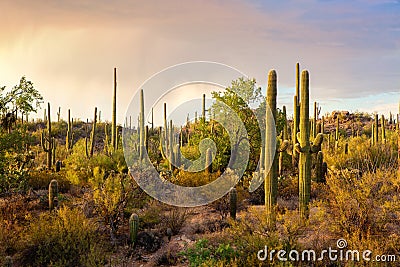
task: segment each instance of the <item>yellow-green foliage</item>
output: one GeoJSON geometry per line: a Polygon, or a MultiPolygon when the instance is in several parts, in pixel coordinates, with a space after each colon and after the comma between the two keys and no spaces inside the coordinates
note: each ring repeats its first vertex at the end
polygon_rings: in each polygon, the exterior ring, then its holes
{"type": "Polygon", "coordinates": [[[94,177],[90,181],[92,185],[93,189],[93,198],[96,205],[98,211],[106,224],[111,227],[112,231],[114,231],[118,228],[118,224],[120,220],[124,213],[124,209],[126,205],[126,201],[128,198],[130,193],[132,193],[132,186],[130,183],[130,179],[127,175],[123,174],[118,174],[112,173],[106,177],[104,172],[105,171],[97,167],[94,171],[94,177]]]}
{"type": "Polygon", "coordinates": [[[345,238],[348,242],[350,247],[369,249],[373,248],[375,253],[390,253],[400,246],[400,236],[398,230],[396,231],[400,217],[400,200],[399,196],[400,182],[397,178],[395,169],[388,171],[377,170],[375,173],[366,173],[359,177],[358,175],[345,170],[327,177],[327,183],[329,190],[327,197],[326,208],[327,214],[326,219],[329,225],[330,230],[339,237],[345,238]]]}
{"type": "Polygon", "coordinates": [[[374,171],[380,168],[387,169],[397,165],[397,147],[395,143],[397,140],[393,132],[387,131],[387,144],[380,144],[373,146],[370,145],[370,139],[364,135],[360,137],[356,137],[347,139],[349,151],[347,155],[344,152],[344,145],[346,141],[342,140],[338,142],[343,144],[339,149],[339,151],[328,151],[324,153],[324,157],[330,169],[336,169],[338,170],[347,168],[350,169],[357,169],[362,172],[374,171]]]}
{"type": "Polygon", "coordinates": [[[24,239],[26,242],[22,251],[21,261],[24,266],[93,266],[104,265],[106,255],[99,235],[97,234],[98,230],[96,223],[85,218],[81,211],[64,207],[54,213],[43,213],[37,218],[32,220],[25,234],[24,239]]]}
{"type": "Polygon", "coordinates": [[[70,181],[68,181],[65,177],[65,173],[63,172],[53,173],[45,171],[32,171],[29,178],[28,183],[31,188],[35,190],[42,189],[47,189],[50,182],[50,181],[54,179],[58,181],[58,187],[60,192],[67,192],[70,187],[70,181]]]}
{"type": "Polygon", "coordinates": [[[89,179],[93,176],[94,169],[97,167],[101,168],[107,175],[112,171],[120,173],[127,173],[127,167],[123,156],[123,152],[120,150],[115,151],[112,156],[110,156],[103,154],[95,154],[92,158],[88,159],[85,154],[85,142],[82,138],[73,146],[73,152],[68,157],[65,161],[67,171],[66,172],[66,178],[74,184],[83,184],[87,183],[89,179]]]}
{"type": "Polygon", "coordinates": [[[211,182],[218,178],[221,174],[220,172],[212,173],[207,174],[203,172],[191,172],[179,171],[175,176],[170,178],[171,182],[178,185],[190,187],[202,186],[211,182]]]}

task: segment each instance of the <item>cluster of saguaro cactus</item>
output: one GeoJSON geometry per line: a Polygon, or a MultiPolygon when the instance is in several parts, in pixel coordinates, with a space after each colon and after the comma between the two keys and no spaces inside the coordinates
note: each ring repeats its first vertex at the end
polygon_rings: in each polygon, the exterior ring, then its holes
{"type": "MultiPolygon", "coordinates": [[[[92,128],[91,130],[90,141],[88,136],[85,137],[85,151],[87,159],[92,157],[94,152],[95,136],[97,120],[97,107],[95,107],[93,123],[92,121],[92,128]]],[[[88,135],[87,131],[86,130],[86,135],[88,135]]]]}
{"type": "Polygon", "coordinates": [[[298,135],[299,143],[295,145],[296,151],[300,154],[299,159],[299,209],[301,218],[308,218],[309,211],[308,206],[310,198],[311,182],[311,153],[316,153],[321,150],[321,146],[323,139],[323,135],[320,133],[316,136],[313,143],[310,143],[310,133],[309,129],[310,125],[309,120],[309,74],[307,70],[302,71],[301,98],[300,105],[301,103],[300,114],[300,131],[298,135]]]}
{"type": "Polygon", "coordinates": [[[73,147],[73,141],[74,137],[73,128],[73,121],[71,119],[70,113],[70,109],[68,109],[68,119],[67,126],[66,143],[66,149],[68,153],[73,147]]]}
{"type": "Polygon", "coordinates": [[[48,103],[48,107],[47,112],[48,112],[47,117],[47,136],[42,130],[41,137],[41,146],[43,149],[47,154],[47,168],[50,170],[52,167],[53,159],[52,155],[54,150],[55,145],[55,141],[54,137],[52,137],[51,125],[50,108],[50,103],[48,103]]]}
{"type": "Polygon", "coordinates": [[[58,187],[58,183],[57,180],[54,179],[50,181],[49,188],[48,196],[49,206],[49,210],[51,211],[56,208],[58,203],[57,202],[58,187]]]}
{"type": "MultiPolygon", "coordinates": [[[[276,132],[272,130],[271,131],[270,127],[275,127],[276,116],[277,112],[276,112],[277,82],[277,75],[275,70],[270,70],[268,74],[267,100],[266,117],[265,145],[265,161],[264,166],[268,166],[267,162],[269,153],[269,149],[276,139],[276,136],[271,136],[271,132],[276,132]],[[269,114],[268,107],[272,114],[272,119],[269,114]]],[[[267,220],[267,225],[272,229],[275,225],[275,207],[277,199],[278,173],[278,156],[275,152],[269,172],[265,172],[265,204],[267,220]]],[[[276,152],[281,152],[287,149],[289,144],[287,140],[284,140],[279,146],[276,152]]]]}
{"type": "Polygon", "coordinates": [[[129,219],[129,223],[130,241],[132,246],[134,246],[136,242],[138,230],[139,228],[139,218],[137,214],[133,213],[130,217],[129,219]]]}
{"type": "Polygon", "coordinates": [[[162,156],[164,159],[168,159],[169,164],[169,168],[172,173],[175,169],[175,166],[179,166],[181,163],[180,152],[180,148],[179,144],[179,140],[174,139],[174,128],[172,120],[169,121],[169,127],[167,121],[167,110],[166,103],[164,103],[164,132],[160,127],[160,144],[159,148],[162,156]],[[175,147],[174,145],[175,142],[175,147]]]}

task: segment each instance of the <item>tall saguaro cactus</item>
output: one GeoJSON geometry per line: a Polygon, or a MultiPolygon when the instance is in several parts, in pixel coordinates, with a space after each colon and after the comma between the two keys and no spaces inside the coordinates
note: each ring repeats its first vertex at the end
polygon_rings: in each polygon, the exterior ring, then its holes
{"type": "Polygon", "coordinates": [[[41,134],[41,145],[43,149],[47,154],[47,168],[50,170],[52,167],[52,160],[53,160],[52,156],[55,139],[52,137],[51,125],[50,108],[50,103],[48,103],[47,113],[47,135],[45,135],[43,131],[41,134]]]}
{"type": "Polygon", "coordinates": [[[379,121],[378,114],[375,114],[374,127],[374,135],[373,133],[374,137],[374,142],[373,142],[376,146],[379,142],[379,121]]]}
{"type": "Polygon", "coordinates": [[[70,109],[68,109],[68,116],[66,140],[66,149],[68,153],[71,148],[72,150],[73,144],[73,138],[74,136],[72,126],[71,118],[70,113],[70,109]]]}
{"type": "MultiPolygon", "coordinates": [[[[286,106],[283,106],[284,126],[283,124],[283,127],[282,137],[281,139],[283,143],[285,141],[283,140],[288,140],[288,132],[287,121],[286,106]]],[[[283,173],[283,163],[284,155],[285,151],[279,151],[279,161],[278,165],[279,175],[281,176],[283,173]]]]}
{"type": "Polygon", "coordinates": [[[112,116],[112,126],[111,139],[111,143],[113,151],[115,151],[117,146],[117,135],[116,116],[116,104],[117,98],[116,100],[117,88],[117,70],[118,69],[114,68],[114,86],[113,97],[112,116]]]}
{"type": "Polygon", "coordinates": [[[323,136],[320,132],[316,137],[313,144],[310,143],[309,118],[309,74],[307,70],[302,71],[301,97],[300,120],[300,131],[298,135],[299,143],[295,147],[296,151],[300,154],[299,159],[299,207],[300,215],[302,219],[308,218],[309,210],[308,205],[310,200],[311,182],[311,153],[317,153],[321,148],[321,144],[323,140],[323,136]]]}
{"type": "Polygon", "coordinates": [[[140,124],[139,129],[139,142],[140,140],[139,148],[139,154],[140,160],[143,160],[145,152],[145,129],[144,122],[145,118],[144,113],[144,101],[143,88],[140,92],[140,111],[139,120],[140,124]]]}
{"type": "Polygon", "coordinates": [[[385,144],[386,142],[386,134],[385,123],[385,119],[384,115],[381,115],[381,125],[382,139],[382,143],[385,144]]]}
{"type": "Polygon", "coordinates": [[[335,134],[335,151],[338,151],[338,146],[340,134],[339,129],[340,128],[339,117],[337,117],[336,129],[335,134]]]}
{"type": "MultiPolygon", "coordinates": [[[[276,138],[276,136],[271,136],[271,132],[275,132],[269,129],[270,127],[274,127],[276,119],[276,107],[277,85],[277,75],[275,70],[270,70],[268,74],[267,100],[266,115],[266,120],[265,143],[266,141],[265,150],[265,162],[264,166],[268,166],[268,161],[267,163],[269,153],[270,152],[266,150],[271,146],[272,138],[276,138]],[[272,119],[269,113],[268,108],[272,114],[272,119]]],[[[277,199],[278,172],[278,160],[276,154],[275,154],[269,171],[265,169],[265,180],[264,184],[265,190],[265,205],[267,220],[267,225],[272,228],[275,224],[275,213],[274,211],[277,199]]]]}
{"type": "Polygon", "coordinates": [[[92,127],[90,141],[90,148],[88,148],[88,138],[87,136],[85,142],[86,148],[86,150],[85,148],[87,158],[91,158],[93,156],[94,150],[95,137],[97,118],[97,107],[95,107],[93,123],[92,122],[92,127]]]}
{"type": "Polygon", "coordinates": [[[206,96],[207,95],[203,94],[202,99],[202,119],[204,123],[206,121],[206,117],[205,112],[206,114],[205,104],[205,100],[206,96]]]}
{"type": "Polygon", "coordinates": [[[297,153],[294,148],[297,142],[298,144],[297,135],[298,130],[299,132],[300,108],[299,98],[300,92],[300,66],[298,62],[296,65],[296,94],[294,97],[294,104],[293,111],[294,109],[293,117],[293,121],[292,140],[292,144],[293,148],[292,155],[292,163],[293,167],[296,167],[297,163],[297,153]]]}

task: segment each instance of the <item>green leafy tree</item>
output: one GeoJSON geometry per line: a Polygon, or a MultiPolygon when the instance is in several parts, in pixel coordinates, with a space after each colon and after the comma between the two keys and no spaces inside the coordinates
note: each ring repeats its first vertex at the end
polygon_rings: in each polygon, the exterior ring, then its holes
{"type": "Polygon", "coordinates": [[[43,103],[43,98],[39,92],[35,89],[32,82],[28,80],[23,76],[20,80],[19,84],[13,87],[10,91],[5,93],[6,87],[0,87],[0,110],[2,114],[2,126],[10,132],[12,123],[16,121],[17,116],[19,111],[23,114],[27,114],[32,112],[36,112],[39,107],[40,109],[40,104],[43,103]]]}
{"type": "Polygon", "coordinates": [[[250,159],[248,169],[254,169],[258,161],[258,157],[260,149],[261,137],[256,114],[259,110],[263,99],[261,92],[261,88],[257,87],[255,79],[238,78],[240,79],[232,81],[231,86],[227,88],[222,92],[213,92],[212,96],[216,101],[212,107],[213,112],[219,117],[223,124],[228,126],[234,135],[232,139],[234,141],[231,145],[228,132],[222,129],[222,125],[218,124],[216,131],[219,135],[219,142],[217,142],[217,149],[222,151],[220,163],[226,165],[228,160],[231,159],[231,164],[235,164],[241,157],[237,152],[240,146],[245,144],[250,146],[250,159]],[[235,112],[246,129],[247,135],[244,132],[243,127],[233,120],[232,119],[235,112]]]}

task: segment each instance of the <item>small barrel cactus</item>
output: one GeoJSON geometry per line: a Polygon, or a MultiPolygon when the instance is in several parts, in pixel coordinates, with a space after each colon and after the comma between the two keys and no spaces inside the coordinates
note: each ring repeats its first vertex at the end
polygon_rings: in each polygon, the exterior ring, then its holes
{"type": "Polygon", "coordinates": [[[129,219],[129,223],[130,239],[132,245],[134,246],[137,238],[137,236],[139,225],[139,218],[137,214],[133,213],[130,217],[129,219]]]}
{"type": "Polygon", "coordinates": [[[57,202],[58,187],[58,183],[57,180],[54,179],[50,182],[49,187],[49,195],[48,193],[49,199],[49,208],[51,212],[54,208],[56,208],[58,203],[57,202]]]}

